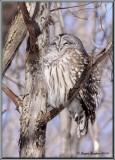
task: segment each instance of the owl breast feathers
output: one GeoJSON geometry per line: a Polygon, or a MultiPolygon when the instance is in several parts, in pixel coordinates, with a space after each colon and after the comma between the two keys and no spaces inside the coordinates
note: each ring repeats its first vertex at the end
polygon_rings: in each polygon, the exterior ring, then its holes
{"type": "Polygon", "coordinates": [[[85,83],[84,87],[79,91],[79,95],[76,96],[69,106],[66,106],[67,102],[67,97],[69,92],[77,82],[79,79],[86,66],[87,66],[90,61],[90,57],[89,56],[85,50],[82,43],[79,38],[75,37],[74,35],[68,34],[59,34],[61,35],[55,37],[51,42],[48,49],[47,54],[44,58],[44,73],[45,81],[47,89],[47,102],[51,107],[58,108],[62,105],[68,109],[71,115],[75,120],[77,123],[77,132],[78,136],[86,134],[88,130],[88,122],[90,118],[92,124],[94,123],[95,117],[95,112],[97,104],[98,88],[100,80],[100,73],[97,68],[96,68],[85,83]]]}

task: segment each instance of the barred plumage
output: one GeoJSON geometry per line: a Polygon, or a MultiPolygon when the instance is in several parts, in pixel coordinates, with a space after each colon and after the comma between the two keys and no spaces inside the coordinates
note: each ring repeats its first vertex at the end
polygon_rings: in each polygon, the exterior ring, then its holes
{"type": "MultiPolygon", "coordinates": [[[[70,34],[62,34],[58,36],[57,36],[52,40],[50,45],[49,46],[47,54],[44,58],[44,73],[45,81],[47,89],[47,103],[52,107],[57,108],[61,105],[65,106],[67,102],[67,96],[69,92],[77,82],[85,68],[88,64],[90,60],[89,56],[86,52],[81,41],[76,37],[70,34]]],[[[85,84],[84,88],[81,89],[78,96],[77,95],[68,107],[68,109],[72,116],[74,118],[78,125],[78,129],[77,130],[78,136],[86,134],[88,129],[88,120],[90,119],[93,125],[95,119],[96,99],[97,101],[98,88],[100,77],[99,71],[96,68],[95,71],[91,74],[89,78],[85,84]]]]}

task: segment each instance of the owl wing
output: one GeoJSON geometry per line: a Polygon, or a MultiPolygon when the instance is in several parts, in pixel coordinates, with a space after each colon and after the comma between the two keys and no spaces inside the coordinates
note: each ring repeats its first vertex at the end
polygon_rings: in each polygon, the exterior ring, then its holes
{"type": "MultiPolygon", "coordinates": [[[[92,124],[94,123],[95,119],[95,111],[97,106],[98,98],[98,88],[100,81],[101,76],[100,72],[97,67],[90,75],[88,79],[85,83],[83,88],[79,91],[79,93],[76,97],[76,99],[80,102],[78,107],[78,101],[76,104],[76,113],[75,110],[75,105],[73,108],[73,106],[69,108],[70,113],[72,113],[74,107],[74,112],[73,116],[78,125],[77,130],[77,132],[78,136],[86,134],[88,130],[88,122],[90,118],[92,124]]],[[[76,84],[79,79],[83,71],[88,64],[90,60],[90,58],[88,54],[86,52],[74,50],[73,49],[73,53],[71,49],[70,58],[70,65],[69,67],[71,71],[72,67],[75,69],[76,73],[76,84]]]]}
{"type": "Polygon", "coordinates": [[[95,119],[95,111],[98,105],[98,94],[99,96],[98,90],[100,82],[101,77],[101,73],[99,69],[97,68],[95,68],[95,69],[90,75],[84,86],[80,91],[81,100],[82,106],[85,111],[86,115],[87,115],[88,119],[90,118],[92,124],[94,123],[95,119]]]}

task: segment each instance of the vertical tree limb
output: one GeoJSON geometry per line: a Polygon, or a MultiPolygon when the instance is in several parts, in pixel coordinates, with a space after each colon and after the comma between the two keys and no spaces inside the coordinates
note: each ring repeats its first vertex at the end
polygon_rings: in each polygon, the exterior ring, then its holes
{"type": "Polygon", "coordinates": [[[44,113],[46,113],[46,92],[43,77],[43,57],[47,48],[46,44],[48,40],[48,24],[49,18],[48,20],[50,9],[50,3],[44,3],[40,2],[42,3],[36,3],[36,6],[34,12],[33,17],[28,16],[31,14],[28,9],[28,12],[25,3],[21,3],[21,8],[25,23],[26,26],[29,33],[28,46],[27,58],[26,63],[26,80],[25,95],[23,101],[23,113],[21,116],[20,122],[21,126],[20,135],[20,142],[19,140],[20,149],[19,154],[20,152],[20,157],[45,157],[45,142],[46,128],[46,124],[40,125],[39,126],[39,121],[44,113]]]}

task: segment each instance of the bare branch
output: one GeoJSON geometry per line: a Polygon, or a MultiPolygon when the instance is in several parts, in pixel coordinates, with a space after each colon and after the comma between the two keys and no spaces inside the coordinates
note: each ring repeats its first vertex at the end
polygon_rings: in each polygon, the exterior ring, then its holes
{"type": "Polygon", "coordinates": [[[99,131],[99,134],[108,124],[108,123],[112,121],[113,119],[113,117],[110,117],[104,125],[103,125],[99,131]]]}
{"type": "Polygon", "coordinates": [[[93,8],[95,12],[95,9],[99,8],[102,4],[102,2],[100,2],[100,4],[92,8],[88,8],[80,9],[76,12],[78,13],[80,11],[86,10],[90,10],[91,9],[92,10],[93,8]]]}
{"type": "Polygon", "coordinates": [[[60,7],[50,10],[50,12],[51,12],[62,9],[74,8],[84,6],[91,4],[91,3],[92,2],[88,3],[76,6],[66,7],[60,7]]]}
{"type": "Polygon", "coordinates": [[[71,11],[68,7],[68,10],[74,17],[84,20],[99,19],[99,21],[101,17],[99,17],[93,18],[95,17],[91,18],[90,19],[90,15],[88,18],[82,17],[81,17],[83,10],[85,14],[86,9],[87,10],[89,10],[87,11],[92,10],[92,12],[97,13],[96,9],[100,7],[102,5],[102,1],[100,4],[95,7],[91,8],[86,8],[77,10],[76,13],[73,11],[71,11]],[[79,14],[81,16],[78,16],[78,12],[79,14]],[[80,14],[80,12],[81,12],[81,13],[80,14]]]}
{"type": "Polygon", "coordinates": [[[112,50],[112,41],[109,46],[108,46],[106,50],[104,50],[104,52],[99,53],[96,58],[95,62],[92,64],[89,63],[89,64],[83,72],[81,76],[81,77],[77,83],[77,85],[76,83],[72,90],[71,89],[68,95],[68,100],[69,100],[68,104],[70,104],[70,103],[78,93],[80,89],[84,86],[84,83],[88,78],[91,73],[95,68],[102,60],[106,58],[107,55],[111,54],[112,50]]]}
{"type": "Polygon", "coordinates": [[[5,109],[2,111],[2,115],[8,110],[5,109]]]}
{"type": "MultiPolygon", "coordinates": [[[[58,13],[60,20],[60,24],[62,27],[62,31],[59,32],[62,32],[64,29],[64,21],[63,17],[62,12],[61,10],[58,11],[59,15],[58,13]]],[[[61,5],[59,2],[55,5],[57,5],[57,7],[61,7],[62,3],[61,5]]],[[[60,34],[61,34],[62,33],[60,33],[60,34]]]]}
{"type": "Polygon", "coordinates": [[[5,74],[5,78],[6,78],[19,86],[23,88],[24,88],[24,85],[23,84],[18,82],[17,80],[10,77],[6,75],[5,74]]]}
{"type": "Polygon", "coordinates": [[[13,101],[16,106],[16,108],[19,112],[19,107],[20,107],[24,106],[22,104],[22,100],[16,95],[4,84],[2,85],[2,89],[9,98],[13,101]]]}
{"type": "Polygon", "coordinates": [[[18,15],[17,15],[12,23],[11,27],[6,38],[5,47],[4,45],[3,52],[3,67],[2,74],[4,77],[4,75],[8,68],[10,66],[13,59],[15,55],[17,50],[20,45],[26,34],[26,29],[23,19],[21,12],[20,11],[18,15]]]}
{"type": "Polygon", "coordinates": [[[38,125],[41,126],[48,123],[48,121],[49,121],[59,114],[64,108],[63,106],[58,107],[60,108],[55,108],[50,111],[46,113],[41,116],[41,119],[38,120],[38,125]]]}
{"type": "Polygon", "coordinates": [[[112,42],[108,45],[107,49],[105,49],[99,53],[96,57],[96,59],[92,66],[91,72],[102,60],[103,60],[109,55],[111,55],[113,48],[112,42]]]}
{"type": "MultiPolygon", "coordinates": [[[[55,11],[51,14],[50,15],[50,19],[54,26],[54,30],[55,36],[60,34],[64,32],[64,26],[63,17],[61,11],[57,11],[59,10],[55,11]]],[[[60,5],[61,4],[57,3],[56,2],[55,7],[60,6],[60,5]]]]}
{"type": "Polygon", "coordinates": [[[23,3],[20,3],[20,7],[22,12],[25,24],[29,33],[30,39],[28,40],[30,40],[29,44],[30,42],[29,46],[30,44],[30,49],[31,53],[37,52],[36,51],[36,42],[37,38],[41,32],[39,27],[35,20],[29,16],[29,13],[26,6],[25,2],[21,2],[23,3]]]}

